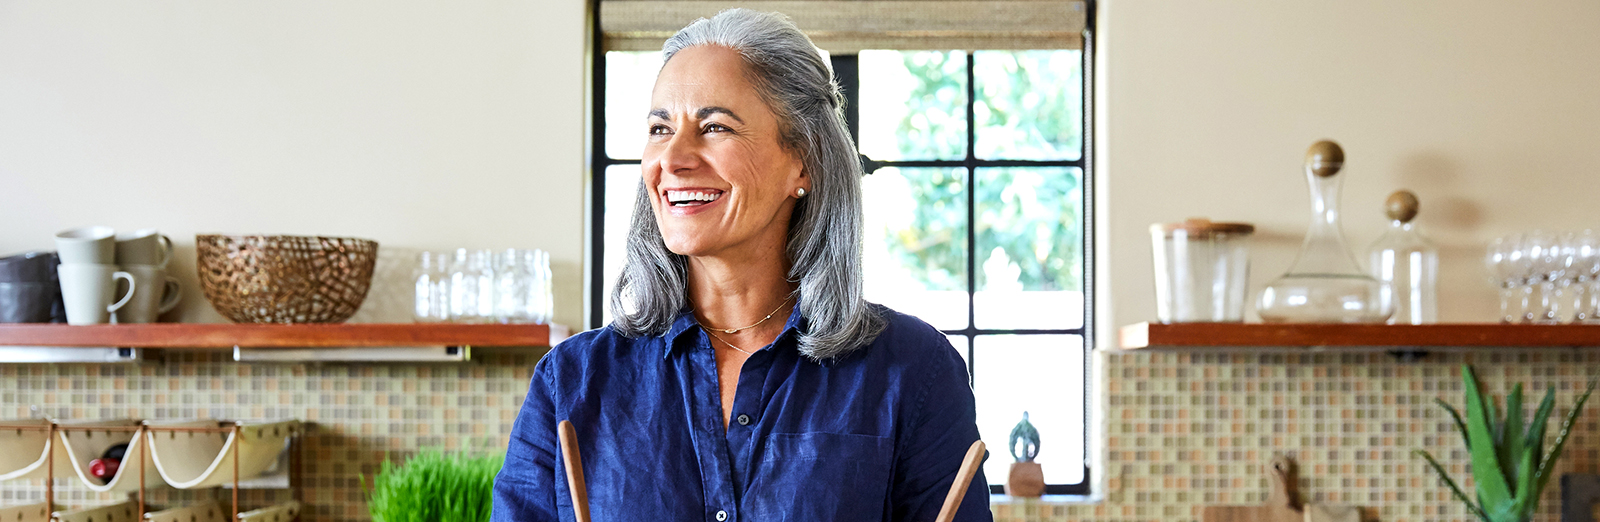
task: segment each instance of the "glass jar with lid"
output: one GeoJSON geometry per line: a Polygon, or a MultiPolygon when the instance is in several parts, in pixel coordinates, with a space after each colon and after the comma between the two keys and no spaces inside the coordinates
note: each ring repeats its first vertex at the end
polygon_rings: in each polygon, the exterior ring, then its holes
{"type": "Polygon", "coordinates": [[[1155,224],[1150,227],[1155,273],[1158,321],[1164,323],[1201,322],[1241,322],[1243,318],[1249,266],[1248,245],[1255,226],[1244,223],[1220,223],[1201,218],[1192,218],[1182,222],[1155,224]]]}

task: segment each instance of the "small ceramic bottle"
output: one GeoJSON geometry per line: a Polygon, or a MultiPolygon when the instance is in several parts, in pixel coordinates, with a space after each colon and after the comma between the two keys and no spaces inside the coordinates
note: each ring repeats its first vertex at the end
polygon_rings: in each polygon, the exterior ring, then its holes
{"type": "Polygon", "coordinates": [[[1390,226],[1369,249],[1372,275],[1385,285],[1382,290],[1384,299],[1393,305],[1394,312],[1387,322],[1391,324],[1428,324],[1437,322],[1437,291],[1438,249],[1417,231],[1413,222],[1419,210],[1419,201],[1413,193],[1402,189],[1394,193],[1386,200],[1385,211],[1390,220],[1390,226]]]}

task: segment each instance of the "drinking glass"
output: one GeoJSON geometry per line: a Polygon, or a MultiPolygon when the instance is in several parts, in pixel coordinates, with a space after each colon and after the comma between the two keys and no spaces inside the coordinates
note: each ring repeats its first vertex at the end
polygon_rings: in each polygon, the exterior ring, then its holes
{"type": "Polygon", "coordinates": [[[1518,296],[1526,281],[1526,273],[1522,270],[1521,237],[1519,233],[1494,239],[1488,246],[1485,261],[1491,275],[1491,280],[1500,289],[1500,319],[1502,323],[1513,323],[1523,319],[1528,304],[1525,298],[1519,302],[1518,296]]]}
{"type": "Polygon", "coordinates": [[[1576,307],[1573,322],[1584,324],[1600,324],[1600,234],[1593,230],[1585,230],[1574,235],[1572,249],[1573,260],[1570,271],[1573,283],[1576,307]]]}
{"type": "Polygon", "coordinates": [[[486,318],[492,318],[492,273],[486,265],[488,257],[484,251],[461,248],[454,252],[450,277],[450,299],[451,321],[463,323],[477,323],[484,322],[486,318]]]}
{"type": "Polygon", "coordinates": [[[553,319],[553,280],[551,275],[549,253],[541,250],[534,250],[532,254],[533,260],[530,271],[531,284],[530,285],[530,319],[536,324],[547,324],[553,319]]]}
{"type": "Polygon", "coordinates": [[[428,323],[441,322],[449,319],[448,267],[449,257],[447,253],[439,252],[421,252],[418,257],[417,267],[414,273],[415,288],[414,293],[414,318],[416,322],[428,323]]]}
{"type": "Polygon", "coordinates": [[[478,315],[475,322],[486,323],[495,322],[495,285],[494,254],[492,250],[486,249],[480,249],[473,252],[473,263],[477,268],[477,307],[478,315]]]}
{"type": "Polygon", "coordinates": [[[526,274],[523,250],[512,248],[501,252],[495,256],[493,277],[495,290],[494,321],[503,324],[507,323],[526,322],[521,320],[527,293],[525,288],[528,282],[526,274]]]}
{"type": "Polygon", "coordinates": [[[1527,275],[1528,279],[1525,291],[1530,307],[1524,317],[1524,322],[1536,324],[1551,324],[1557,322],[1556,302],[1553,298],[1555,286],[1552,274],[1559,273],[1557,268],[1559,264],[1557,250],[1558,239],[1556,235],[1535,229],[1526,235],[1522,244],[1522,251],[1528,265],[1527,275]],[[1534,291],[1538,290],[1536,299],[1534,291]]]}

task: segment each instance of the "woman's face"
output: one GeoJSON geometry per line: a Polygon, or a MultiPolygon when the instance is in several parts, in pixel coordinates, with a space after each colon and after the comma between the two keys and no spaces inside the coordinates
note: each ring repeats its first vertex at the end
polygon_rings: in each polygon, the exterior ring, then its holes
{"type": "Polygon", "coordinates": [[[803,172],[802,162],[781,144],[779,121],[745,78],[745,67],[736,51],[718,45],[700,45],[678,51],[665,65],[655,83],[648,122],[649,135],[642,157],[643,181],[667,248],[675,253],[688,256],[715,256],[736,247],[783,249],[797,188],[810,190],[809,179],[803,172]]]}

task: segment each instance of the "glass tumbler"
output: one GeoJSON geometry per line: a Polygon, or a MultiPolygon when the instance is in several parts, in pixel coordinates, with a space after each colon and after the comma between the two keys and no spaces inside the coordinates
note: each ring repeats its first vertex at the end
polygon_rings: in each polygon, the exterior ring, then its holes
{"type": "Polygon", "coordinates": [[[449,255],[441,252],[421,252],[418,257],[417,267],[414,273],[414,321],[425,323],[443,322],[449,319],[449,274],[448,267],[449,255]]]}
{"type": "Polygon", "coordinates": [[[540,324],[545,324],[550,321],[553,307],[551,300],[551,283],[548,253],[544,251],[535,249],[527,252],[525,259],[525,266],[529,282],[526,295],[527,301],[524,310],[529,322],[540,324]]]}
{"type": "Polygon", "coordinates": [[[494,271],[494,320],[501,324],[527,322],[522,312],[525,307],[527,280],[524,259],[524,250],[516,249],[507,249],[495,256],[494,271]]]}
{"type": "Polygon", "coordinates": [[[452,322],[465,323],[481,323],[493,317],[492,284],[492,271],[488,264],[489,257],[486,252],[462,248],[456,250],[451,263],[450,282],[450,315],[452,322]]]}
{"type": "Polygon", "coordinates": [[[1248,282],[1248,253],[1249,239],[1254,230],[1253,225],[1241,223],[1216,223],[1199,217],[1178,223],[1155,224],[1150,227],[1154,260],[1158,320],[1163,323],[1206,322],[1242,322],[1248,282]]]}

